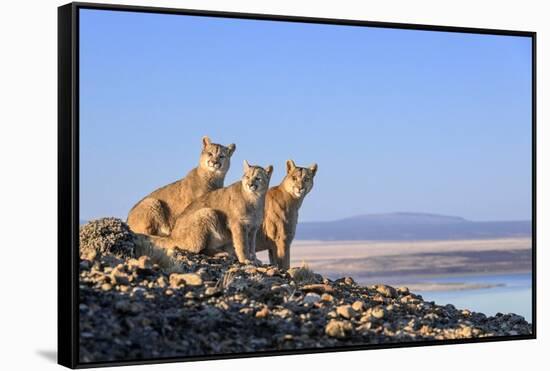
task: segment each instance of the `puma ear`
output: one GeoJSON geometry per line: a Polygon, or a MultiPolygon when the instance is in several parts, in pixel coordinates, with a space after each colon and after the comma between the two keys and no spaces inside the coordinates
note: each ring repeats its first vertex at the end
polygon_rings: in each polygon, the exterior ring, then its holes
{"type": "Polygon", "coordinates": [[[236,148],[236,145],[232,143],[227,146],[229,152],[228,153],[229,156],[231,156],[234,152],[236,148]]]}
{"type": "Polygon", "coordinates": [[[315,176],[318,168],[318,165],[315,163],[313,164],[308,168],[312,171],[313,175],[314,176],[315,176]]]}
{"type": "Polygon", "coordinates": [[[249,162],[248,164],[247,160],[244,160],[243,165],[244,165],[244,169],[245,173],[249,171],[250,167],[249,162]]]}
{"type": "Polygon", "coordinates": [[[265,170],[269,178],[270,177],[271,177],[273,171],[273,167],[272,165],[268,165],[264,170],[265,170]]]}
{"type": "Polygon", "coordinates": [[[296,166],[293,160],[287,160],[286,163],[287,173],[291,173],[289,172],[292,171],[295,167],[296,169],[296,166]]]}
{"type": "Polygon", "coordinates": [[[209,137],[207,136],[203,136],[202,138],[203,148],[206,147],[206,146],[211,144],[211,141],[209,137]]]}

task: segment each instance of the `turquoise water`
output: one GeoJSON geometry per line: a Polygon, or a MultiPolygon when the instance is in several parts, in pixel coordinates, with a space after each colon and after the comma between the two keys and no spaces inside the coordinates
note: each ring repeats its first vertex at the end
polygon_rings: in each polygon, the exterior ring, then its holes
{"type": "Polygon", "coordinates": [[[420,294],[426,301],[432,301],[440,305],[452,304],[459,309],[466,309],[492,316],[499,312],[504,314],[513,313],[523,316],[527,321],[532,322],[532,282],[530,273],[520,273],[517,274],[460,275],[424,278],[405,276],[398,276],[381,278],[357,277],[357,281],[361,284],[371,284],[375,281],[382,282],[394,286],[405,286],[417,283],[445,283],[493,285],[499,286],[486,288],[439,291],[425,291],[415,290],[415,293],[420,294]]]}
{"type": "Polygon", "coordinates": [[[456,307],[461,309],[465,308],[488,315],[494,315],[498,312],[505,313],[513,313],[521,315],[528,321],[532,322],[532,295],[531,274],[525,274],[488,275],[470,276],[446,277],[427,280],[419,280],[419,282],[469,283],[488,284],[498,284],[503,286],[489,288],[465,290],[453,291],[427,291],[419,292],[425,300],[434,301],[438,304],[443,305],[450,303],[456,307]]]}

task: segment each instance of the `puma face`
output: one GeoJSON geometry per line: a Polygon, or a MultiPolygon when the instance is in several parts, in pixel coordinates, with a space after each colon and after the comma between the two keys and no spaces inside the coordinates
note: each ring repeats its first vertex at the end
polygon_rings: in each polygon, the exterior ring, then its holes
{"type": "Polygon", "coordinates": [[[317,171],[317,164],[314,164],[309,167],[297,167],[292,160],[287,160],[287,173],[283,182],[283,186],[286,192],[288,192],[293,198],[302,198],[313,189],[313,179],[317,171]]]}
{"type": "Polygon", "coordinates": [[[230,159],[236,148],[235,144],[232,144],[225,146],[211,142],[209,138],[205,136],[202,140],[203,144],[200,161],[200,167],[210,172],[222,174],[226,174],[230,166],[230,159]]]}
{"type": "Polygon", "coordinates": [[[264,194],[267,192],[269,185],[270,178],[273,170],[273,167],[270,165],[265,168],[259,166],[255,166],[249,165],[245,159],[244,164],[244,173],[242,178],[242,182],[243,188],[246,192],[259,195],[264,194]]]}

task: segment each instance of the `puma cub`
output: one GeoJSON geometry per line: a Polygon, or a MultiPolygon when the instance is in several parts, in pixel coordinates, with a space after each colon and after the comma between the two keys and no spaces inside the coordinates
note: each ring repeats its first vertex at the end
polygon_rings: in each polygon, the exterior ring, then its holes
{"type": "Polygon", "coordinates": [[[265,168],[250,165],[245,160],[244,165],[244,175],[240,180],[227,187],[213,191],[192,202],[177,219],[169,237],[158,237],[151,239],[155,244],[165,248],[172,248],[176,247],[197,253],[212,254],[223,250],[232,245],[239,262],[245,264],[256,263],[256,234],[261,226],[264,216],[265,198],[273,168],[269,165],[265,168]]]}
{"type": "Polygon", "coordinates": [[[236,148],[235,143],[225,146],[213,143],[206,135],[202,140],[202,151],[200,157],[199,165],[193,169],[183,178],[156,190],[137,203],[128,214],[127,223],[133,232],[149,235],[169,235],[175,222],[175,217],[181,213],[192,201],[209,192],[223,187],[224,179],[230,165],[230,159],[236,148]]]}
{"type": "Polygon", "coordinates": [[[317,171],[317,164],[313,164],[309,168],[297,167],[291,159],[286,162],[287,173],[280,185],[270,188],[266,195],[265,212],[264,220],[262,226],[257,235],[256,251],[268,250],[270,263],[284,269],[290,269],[290,246],[295,234],[296,227],[298,219],[298,211],[306,195],[310,192],[313,187],[313,179],[317,171]]]}

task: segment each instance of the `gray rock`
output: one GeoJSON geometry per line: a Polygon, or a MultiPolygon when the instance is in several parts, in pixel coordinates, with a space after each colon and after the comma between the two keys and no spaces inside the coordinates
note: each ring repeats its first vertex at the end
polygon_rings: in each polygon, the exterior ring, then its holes
{"type": "Polygon", "coordinates": [[[102,218],[88,223],[80,227],[79,236],[80,245],[79,248],[81,258],[89,260],[94,260],[98,256],[109,254],[122,258],[134,257],[135,253],[135,242],[134,235],[130,230],[127,224],[116,218],[102,218]]]}
{"type": "Polygon", "coordinates": [[[378,293],[379,293],[384,296],[390,298],[395,298],[397,295],[397,289],[396,291],[393,287],[386,285],[377,285],[376,289],[378,293]]]}
{"type": "Polygon", "coordinates": [[[311,304],[319,302],[321,300],[321,296],[320,295],[316,293],[310,292],[305,295],[303,299],[303,302],[307,304],[311,304]]]}
{"type": "Polygon", "coordinates": [[[397,289],[398,294],[401,295],[408,295],[409,293],[409,288],[407,287],[401,287],[397,289]]]}

